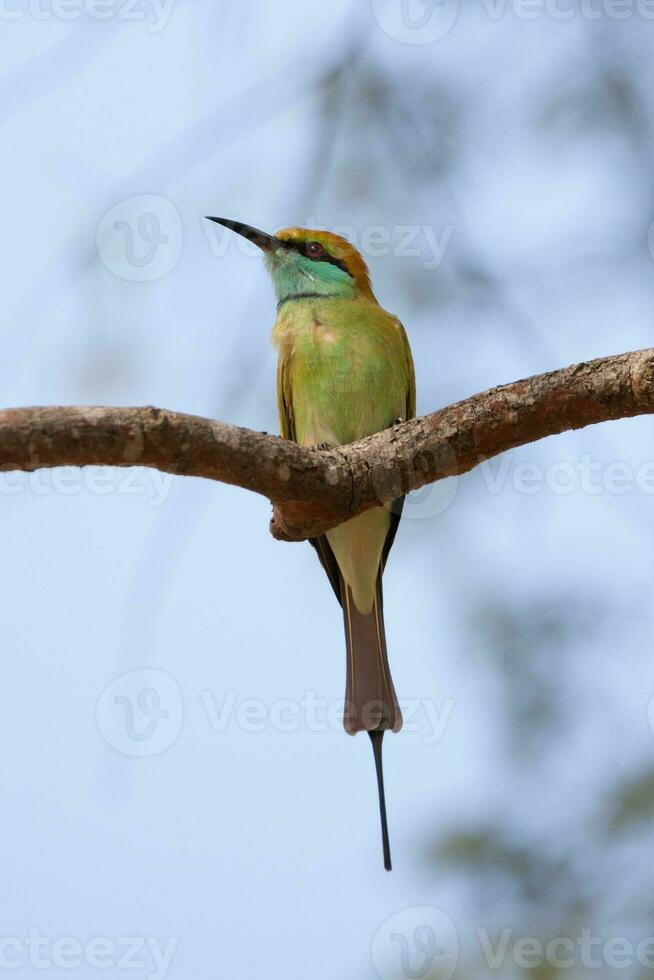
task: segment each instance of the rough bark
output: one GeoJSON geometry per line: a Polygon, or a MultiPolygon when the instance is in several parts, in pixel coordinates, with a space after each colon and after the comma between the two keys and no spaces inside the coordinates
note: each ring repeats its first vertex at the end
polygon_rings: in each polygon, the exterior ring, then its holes
{"type": "Polygon", "coordinates": [[[271,530],[278,539],[299,540],[316,535],[365,510],[440,479],[465,472],[501,452],[560,432],[600,422],[654,412],[654,348],[581,363],[491,389],[428,415],[401,424],[349,446],[327,450],[307,449],[280,438],[215,421],[155,408],[63,407],[18,408],[0,411],[0,470],[31,470],[66,465],[146,466],[179,475],[202,477],[240,486],[268,497],[275,504],[271,530]]]}

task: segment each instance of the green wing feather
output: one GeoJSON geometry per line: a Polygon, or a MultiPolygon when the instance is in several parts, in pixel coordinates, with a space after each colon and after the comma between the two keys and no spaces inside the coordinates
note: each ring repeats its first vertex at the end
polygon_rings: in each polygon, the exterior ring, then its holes
{"type": "MultiPolygon", "coordinates": [[[[295,431],[292,403],[292,390],[289,382],[288,357],[283,355],[279,359],[277,373],[277,391],[278,411],[282,438],[297,441],[295,431]]],[[[308,540],[316,551],[321,564],[326,573],[338,601],[342,606],[341,579],[340,571],[332,550],[325,535],[308,540]]]]}
{"type": "Polygon", "coordinates": [[[289,377],[288,365],[289,357],[280,353],[277,370],[277,395],[278,411],[281,433],[282,437],[287,440],[296,441],[292,402],[292,395],[289,377]]]}
{"type": "Polygon", "coordinates": [[[391,317],[398,327],[401,334],[403,346],[405,352],[408,381],[407,391],[406,414],[405,419],[408,420],[415,417],[416,407],[416,385],[414,364],[407,335],[402,323],[396,316],[391,317]]]}
{"type": "MultiPolygon", "coordinates": [[[[398,318],[393,316],[392,318],[400,330],[406,357],[407,375],[408,382],[407,389],[405,421],[415,417],[416,405],[416,385],[414,364],[407,335],[402,323],[398,318]]],[[[385,568],[388,557],[396,536],[404,505],[404,496],[394,499],[391,505],[391,521],[388,533],[386,537],[382,553],[381,570],[385,568]]]]}

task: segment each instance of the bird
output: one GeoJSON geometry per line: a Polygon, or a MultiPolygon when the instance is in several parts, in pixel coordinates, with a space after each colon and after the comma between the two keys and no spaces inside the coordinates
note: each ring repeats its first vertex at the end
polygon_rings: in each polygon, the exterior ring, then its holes
{"type": "MultiPolygon", "coordinates": [[[[415,416],[415,370],[407,334],[399,319],[382,308],[375,298],[366,261],[349,240],[328,231],[289,226],[272,235],[236,220],[207,216],[211,220],[254,243],[261,250],[276,293],[277,314],[271,337],[278,352],[277,403],[282,437],[305,447],[330,448],[349,444],[415,416]]],[[[372,742],[379,802],[384,866],[389,872],[392,868],[382,762],[382,742],[385,731],[400,731],[402,717],[389,667],[383,616],[382,575],[398,529],[404,501],[402,496],[388,505],[377,506],[310,540],[343,611],[347,657],[343,727],[350,735],[366,730],[372,742]]]]}

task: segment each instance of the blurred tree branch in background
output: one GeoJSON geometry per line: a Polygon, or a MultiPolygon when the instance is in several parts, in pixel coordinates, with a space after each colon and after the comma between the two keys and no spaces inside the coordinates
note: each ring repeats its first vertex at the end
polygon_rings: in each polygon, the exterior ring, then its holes
{"type": "Polygon", "coordinates": [[[654,412],[654,348],[584,362],[489,390],[430,414],[399,424],[349,446],[319,450],[229,424],[154,408],[57,407],[8,409],[0,412],[0,470],[7,471],[71,465],[145,466],[180,475],[203,477],[239,486],[267,496],[276,507],[270,529],[276,538],[296,541],[315,536],[368,509],[443,478],[461,474],[501,452],[565,431],[595,423],[654,412]]]}

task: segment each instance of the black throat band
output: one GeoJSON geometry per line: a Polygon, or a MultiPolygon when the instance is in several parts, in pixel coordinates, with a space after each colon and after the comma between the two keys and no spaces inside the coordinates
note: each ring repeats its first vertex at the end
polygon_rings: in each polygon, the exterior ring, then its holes
{"type": "Polygon", "coordinates": [[[316,292],[304,292],[288,296],[278,302],[277,307],[278,312],[282,306],[288,302],[302,299],[313,298],[325,299],[330,298],[328,295],[316,292]]]}

